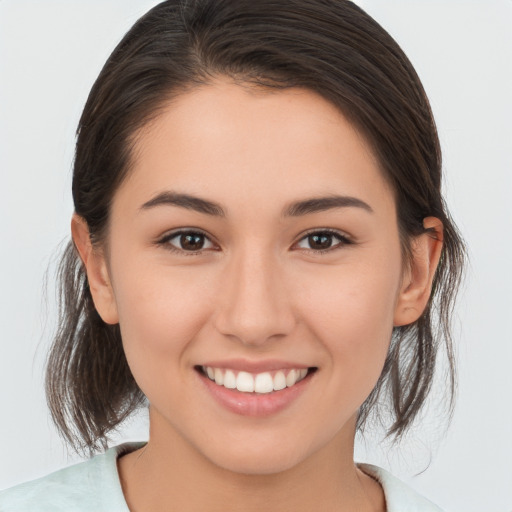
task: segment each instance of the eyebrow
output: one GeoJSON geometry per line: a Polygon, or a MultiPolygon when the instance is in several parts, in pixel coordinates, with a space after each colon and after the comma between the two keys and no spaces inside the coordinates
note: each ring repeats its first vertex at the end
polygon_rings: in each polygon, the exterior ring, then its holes
{"type": "Polygon", "coordinates": [[[179,193],[170,191],[166,191],[156,195],[155,197],[142,205],[141,210],[145,210],[164,205],[172,206],[176,206],[187,209],[192,210],[212,216],[225,217],[225,213],[221,206],[216,203],[194,196],[187,194],[179,193]]]}
{"type": "Polygon", "coordinates": [[[372,214],[373,210],[369,204],[355,197],[349,196],[332,195],[332,196],[313,198],[295,202],[288,206],[284,211],[283,216],[288,217],[295,217],[314,213],[336,208],[342,208],[353,207],[360,208],[372,214]]]}
{"type": "MultiPolygon", "coordinates": [[[[360,208],[370,213],[374,213],[370,205],[360,199],[350,196],[330,195],[323,197],[311,198],[295,202],[285,207],[282,213],[282,217],[297,217],[328,210],[336,208],[346,208],[351,207],[360,208]]],[[[218,217],[226,217],[225,210],[218,204],[214,202],[188,194],[167,191],[158,194],[153,198],[142,205],[141,210],[145,210],[164,205],[171,206],[175,206],[199,212],[205,214],[218,217]]]]}

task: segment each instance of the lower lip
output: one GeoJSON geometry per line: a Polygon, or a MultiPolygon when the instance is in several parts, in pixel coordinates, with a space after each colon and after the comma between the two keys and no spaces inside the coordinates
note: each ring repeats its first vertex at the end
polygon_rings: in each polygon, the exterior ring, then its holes
{"type": "Polygon", "coordinates": [[[294,385],[281,390],[262,394],[241,392],[235,389],[229,389],[222,386],[218,385],[200,372],[198,372],[199,377],[213,397],[219,404],[230,411],[240,415],[256,417],[263,417],[275,414],[285,409],[293,403],[302,393],[310,383],[314,373],[309,373],[306,377],[294,385]]]}

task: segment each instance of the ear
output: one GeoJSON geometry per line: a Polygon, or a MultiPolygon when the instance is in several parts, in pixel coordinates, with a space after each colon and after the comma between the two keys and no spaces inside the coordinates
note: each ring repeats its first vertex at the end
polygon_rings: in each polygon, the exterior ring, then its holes
{"type": "Polygon", "coordinates": [[[103,320],[106,324],[114,324],[118,323],[118,317],[117,308],[106,261],[103,251],[92,246],[88,226],[85,220],[76,214],[73,214],[71,225],[72,237],[81,259],[86,270],[89,286],[96,309],[103,320]]]}
{"type": "Polygon", "coordinates": [[[443,223],[435,217],[426,217],[423,222],[424,228],[429,231],[414,238],[412,245],[412,259],[403,280],[395,309],[394,326],[408,325],[416,321],[424,311],[431,293],[433,279],[440,259],[443,243],[443,223]]]}

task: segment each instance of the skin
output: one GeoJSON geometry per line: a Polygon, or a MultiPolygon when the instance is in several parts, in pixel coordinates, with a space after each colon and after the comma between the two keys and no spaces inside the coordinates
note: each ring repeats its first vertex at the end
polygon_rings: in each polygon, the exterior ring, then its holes
{"type": "Polygon", "coordinates": [[[300,89],[268,92],[220,79],[177,97],[158,118],[138,134],[133,170],[114,196],[106,247],[92,248],[85,222],[75,215],[72,222],[73,237],[84,262],[97,310],[107,323],[120,323],[125,351],[134,377],[150,402],[150,441],[145,448],[122,457],[117,465],[130,510],[309,511],[386,510],[381,485],[355,467],[353,449],[357,411],[375,385],[382,370],[393,326],[413,323],[425,308],[442,245],[442,224],[435,218],[426,218],[423,224],[436,230],[438,239],[423,234],[412,241],[413,261],[402,262],[394,198],[366,141],[334,106],[311,91],[300,89]],[[194,367],[207,362],[234,358],[250,360],[280,359],[318,368],[299,397],[282,411],[264,418],[238,415],[218,405],[205,390],[194,367]],[[166,190],[190,194],[219,204],[226,216],[215,216],[168,204],[141,207],[166,190]],[[334,195],[356,197],[372,210],[356,206],[338,207],[298,216],[281,215],[292,202],[334,195]],[[180,237],[161,239],[179,228],[194,228],[208,235],[200,252],[188,255],[180,244],[180,237]],[[307,232],[334,230],[349,242],[332,237],[329,250],[320,254],[307,232]]]}

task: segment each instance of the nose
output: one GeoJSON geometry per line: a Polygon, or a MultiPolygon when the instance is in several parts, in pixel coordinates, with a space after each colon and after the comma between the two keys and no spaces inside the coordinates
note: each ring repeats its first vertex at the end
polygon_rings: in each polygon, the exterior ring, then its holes
{"type": "Polygon", "coordinates": [[[295,323],[295,317],[285,285],[285,277],[276,258],[262,250],[254,251],[248,249],[232,257],[224,269],[218,297],[215,319],[216,329],[224,335],[234,338],[246,345],[261,346],[272,340],[284,337],[293,330],[295,323]]]}

